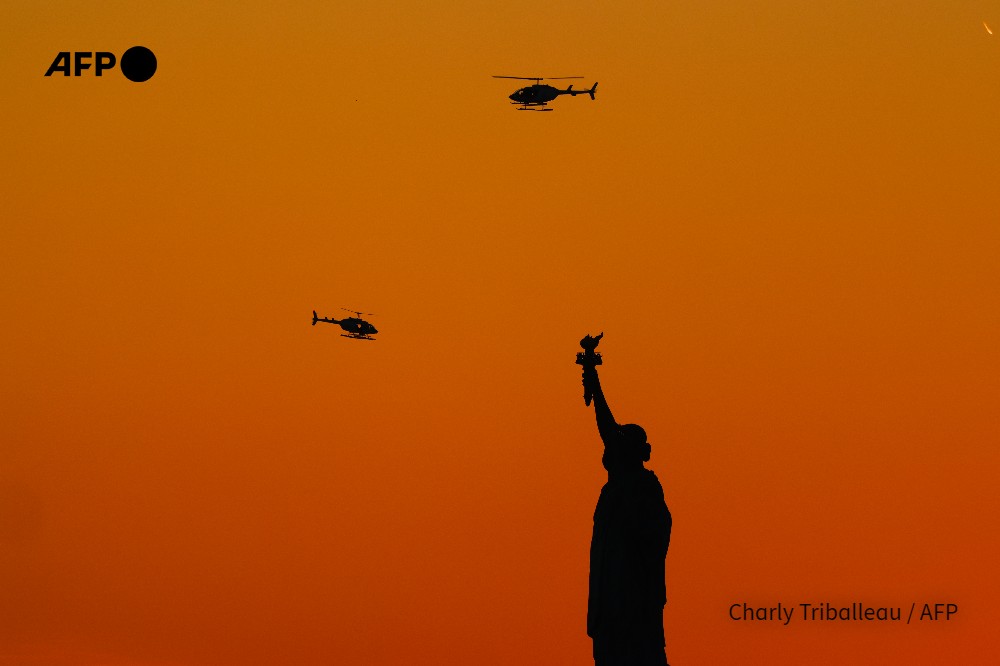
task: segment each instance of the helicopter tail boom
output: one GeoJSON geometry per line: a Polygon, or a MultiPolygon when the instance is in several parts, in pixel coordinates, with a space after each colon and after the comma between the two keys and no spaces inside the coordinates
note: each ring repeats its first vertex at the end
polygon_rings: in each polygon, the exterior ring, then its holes
{"type": "Polygon", "coordinates": [[[594,101],[597,84],[596,82],[590,89],[574,90],[572,85],[569,85],[566,90],[558,91],[560,95],[561,94],[567,94],[574,97],[581,94],[585,94],[589,95],[592,100],[594,101]]]}
{"type": "Polygon", "coordinates": [[[333,318],[322,318],[318,317],[316,311],[313,311],[312,324],[314,327],[318,322],[338,324],[341,322],[333,318]]]}

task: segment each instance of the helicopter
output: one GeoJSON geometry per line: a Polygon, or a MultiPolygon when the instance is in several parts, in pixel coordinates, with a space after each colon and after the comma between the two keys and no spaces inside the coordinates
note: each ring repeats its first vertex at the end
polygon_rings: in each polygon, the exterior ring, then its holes
{"type": "Polygon", "coordinates": [[[518,106],[518,110],[545,112],[554,110],[547,108],[542,108],[562,94],[574,96],[581,94],[588,94],[594,101],[597,84],[596,82],[590,89],[574,90],[571,84],[565,91],[549,85],[540,84],[541,80],[579,79],[584,77],[579,76],[561,77],[532,77],[500,76],[494,75],[493,78],[501,78],[536,81],[533,85],[519,89],[509,96],[512,104],[518,106]]]}
{"type": "Polygon", "coordinates": [[[378,330],[370,323],[361,318],[362,315],[370,316],[374,313],[364,313],[357,311],[350,310],[346,308],[340,308],[357,315],[354,317],[349,317],[341,320],[337,320],[332,318],[319,318],[315,310],[313,310],[312,325],[315,326],[317,322],[321,322],[337,324],[345,331],[341,336],[362,340],[376,340],[372,335],[377,334],[378,330]]]}

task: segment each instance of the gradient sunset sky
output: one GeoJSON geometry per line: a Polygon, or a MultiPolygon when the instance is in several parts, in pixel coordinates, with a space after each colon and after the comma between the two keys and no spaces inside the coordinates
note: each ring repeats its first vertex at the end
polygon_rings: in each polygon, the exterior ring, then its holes
{"type": "Polygon", "coordinates": [[[592,512],[605,475],[592,411],[584,407],[575,353],[582,335],[604,331],[602,380],[616,418],[645,426],[675,524],[667,565],[666,647],[672,664],[988,664],[998,654],[1000,470],[1000,36],[1000,2],[983,0],[610,2],[446,1],[288,2],[14,2],[0,6],[3,141],[0,210],[0,666],[541,665],[592,663],[584,624],[592,512]],[[729,605],[778,603],[891,606],[951,601],[961,609],[950,622],[769,624],[732,621],[729,605]],[[123,51],[139,43],[155,51],[160,68],[148,83],[131,83],[120,74],[43,77],[58,51],[123,51]],[[495,75],[585,76],[576,87],[599,82],[597,99],[560,97],[546,113],[517,113],[506,98],[520,84],[495,75]],[[331,325],[310,327],[311,310],[333,317],[343,306],[376,313],[377,343],[341,339],[331,325]]]}

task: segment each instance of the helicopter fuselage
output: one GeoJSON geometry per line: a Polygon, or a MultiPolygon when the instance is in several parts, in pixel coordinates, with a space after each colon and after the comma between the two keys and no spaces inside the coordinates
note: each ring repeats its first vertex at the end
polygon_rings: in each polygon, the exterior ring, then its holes
{"type": "Polygon", "coordinates": [[[366,321],[359,318],[351,317],[345,319],[332,322],[338,324],[344,330],[352,334],[363,335],[372,335],[379,332],[373,325],[366,321]]]}
{"type": "Polygon", "coordinates": [[[378,330],[370,323],[358,317],[350,317],[340,320],[333,318],[320,318],[314,310],[312,320],[313,327],[319,322],[335,324],[341,327],[346,333],[341,336],[359,339],[375,340],[371,336],[378,333],[378,330]]]}
{"type": "Polygon", "coordinates": [[[537,104],[541,105],[554,100],[560,95],[573,93],[569,90],[564,91],[549,85],[543,84],[535,84],[518,90],[509,96],[509,99],[519,104],[537,104]]]}

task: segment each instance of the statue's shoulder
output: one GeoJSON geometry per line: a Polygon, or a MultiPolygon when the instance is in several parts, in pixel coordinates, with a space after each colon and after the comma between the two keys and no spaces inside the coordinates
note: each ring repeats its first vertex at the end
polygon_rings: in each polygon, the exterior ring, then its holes
{"type": "Polygon", "coordinates": [[[663,496],[663,491],[662,486],[656,474],[651,470],[645,468],[645,474],[643,475],[644,485],[649,492],[654,492],[661,497],[663,496]]]}

